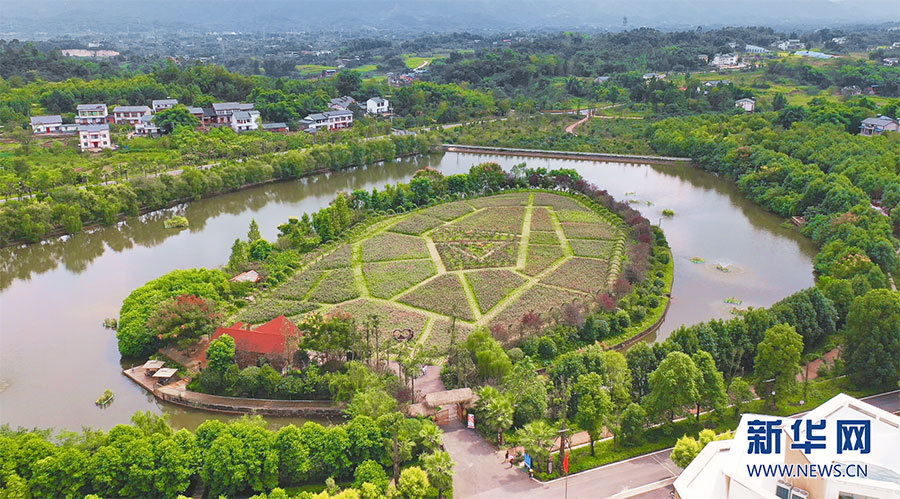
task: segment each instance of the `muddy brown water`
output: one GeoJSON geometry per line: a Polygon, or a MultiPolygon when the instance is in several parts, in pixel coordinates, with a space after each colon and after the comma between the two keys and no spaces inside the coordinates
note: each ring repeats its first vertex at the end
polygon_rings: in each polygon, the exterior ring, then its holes
{"type": "MultiPolygon", "coordinates": [[[[113,332],[102,327],[103,318],[116,317],[122,301],[134,288],[173,269],[217,266],[226,261],[235,237],[245,237],[250,220],[256,218],[264,237],[273,238],[283,220],[327,206],[337,192],[407,181],[416,170],[428,165],[449,174],[466,172],[474,164],[494,160],[507,169],[524,161],[531,167],[573,168],[618,199],[629,199],[653,224],[662,223],[675,257],[674,298],[658,338],[666,338],[678,325],[731,316],[726,297],[743,299],[743,306],[767,306],[781,298],[813,284],[812,261],[816,246],[793,230],[781,227],[782,220],[743,198],[731,182],[690,167],[617,163],[460,153],[443,153],[299,180],[267,184],[129,220],[114,226],[34,245],[0,250],[0,425],[78,429],[84,425],[103,428],[126,422],[137,409],[170,413],[173,426],[193,428],[210,417],[227,419],[231,416],[186,409],[159,402],[121,374],[122,365],[113,332]],[[182,231],[164,229],[163,220],[174,210],[190,219],[190,228],[182,231]],[[115,401],[103,410],[93,404],[107,387],[116,393],[115,401]],[[675,210],[674,218],[661,217],[662,209],[675,210]],[[734,271],[725,273],[715,269],[718,263],[734,271]],[[692,264],[691,257],[703,257],[705,264],[692,264]]],[[[276,426],[301,419],[270,418],[276,426]]]]}

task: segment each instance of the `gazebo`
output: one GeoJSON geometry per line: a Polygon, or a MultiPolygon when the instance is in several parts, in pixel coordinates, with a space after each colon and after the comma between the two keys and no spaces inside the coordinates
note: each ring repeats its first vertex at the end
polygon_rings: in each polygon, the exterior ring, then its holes
{"type": "Polygon", "coordinates": [[[450,411],[448,406],[455,405],[458,419],[462,419],[462,415],[465,409],[470,409],[474,407],[479,398],[470,388],[459,388],[461,389],[448,390],[426,394],[423,402],[409,405],[404,409],[407,415],[413,417],[432,417],[436,420],[438,424],[445,424],[449,422],[450,411]]]}

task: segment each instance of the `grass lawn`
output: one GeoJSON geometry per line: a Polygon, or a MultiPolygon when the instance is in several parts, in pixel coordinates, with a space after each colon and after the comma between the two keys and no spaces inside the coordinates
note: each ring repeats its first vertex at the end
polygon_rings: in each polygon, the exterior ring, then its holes
{"type": "Polygon", "coordinates": [[[296,68],[300,74],[305,76],[309,76],[320,73],[324,70],[335,70],[338,68],[335,66],[313,65],[297,65],[296,68]]]}

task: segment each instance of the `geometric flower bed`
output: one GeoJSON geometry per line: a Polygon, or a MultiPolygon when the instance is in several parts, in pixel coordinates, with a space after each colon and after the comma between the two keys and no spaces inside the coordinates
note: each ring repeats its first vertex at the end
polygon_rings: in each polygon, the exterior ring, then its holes
{"type": "Polygon", "coordinates": [[[325,312],[339,310],[352,314],[361,324],[369,314],[378,314],[383,329],[411,328],[421,344],[443,348],[449,344],[451,316],[456,315],[456,339],[461,342],[477,326],[514,323],[530,312],[542,314],[576,300],[587,300],[616,280],[608,274],[617,247],[626,242],[626,234],[610,221],[612,214],[599,215],[572,197],[544,192],[515,192],[445,203],[395,216],[375,232],[349,244],[345,244],[300,271],[257,302],[247,306],[241,316],[256,318],[288,313],[293,316],[312,308],[325,312]]]}

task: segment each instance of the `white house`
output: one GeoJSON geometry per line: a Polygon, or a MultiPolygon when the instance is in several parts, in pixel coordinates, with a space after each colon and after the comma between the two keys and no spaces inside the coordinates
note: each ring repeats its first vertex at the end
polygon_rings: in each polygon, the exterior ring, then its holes
{"type": "Polygon", "coordinates": [[[337,130],[351,127],[353,122],[353,112],[344,110],[346,111],[328,111],[321,113],[310,114],[300,121],[300,128],[310,132],[315,132],[320,129],[337,130]]]}
{"type": "Polygon", "coordinates": [[[213,103],[212,108],[215,114],[215,118],[212,123],[227,124],[231,123],[231,114],[237,111],[249,111],[253,109],[254,104],[250,103],[225,102],[223,103],[213,103]]]}
{"type": "Polygon", "coordinates": [[[60,133],[60,129],[62,125],[62,119],[60,115],[45,115],[43,116],[32,116],[30,119],[30,123],[34,134],[45,134],[60,133]]]}
{"type": "Polygon", "coordinates": [[[801,50],[805,48],[805,44],[804,44],[798,39],[790,39],[782,41],[776,42],[776,46],[779,50],[786,51],[801,50]]]}
{"type": "Polygon", "coordinates": [[[151,109],[147,106],[116,106],[113,110],[113,117],[116,124],[128,124],[133,126],[140,121],[143,116],[147,116],[151,114],[151,109]]]}
{"type": "Polygon", "coordinates": [[[732,440],[709,442],[674,482],[675,493],[682,499],[724,498],[729,499],[839,499],[900,498],[900,417],[844,394],[840,394],[798,419],[744,413],[732,440]],[[760,466],[772,471],[778,464],[780,473],[760,473],[760,466]],[[792,467],[786,476],[784,466],[792,467]]]}
{"type": "Polygon", "coordinates": [[[79,125],[78,130],[79,144],[81,151],[96,151],[113,147],[110,137],[109,124],[90,124],[88,125],[79,125]]]}
{"type": "Polygon", "coordinates": [[[744,52],[752,54],[764,54],[769,52],[769,50],[759,46],[748,44],[744,45],[744,52]]]}
{"type": "Polygon", "coordinates": [[[743,98],[735,101],[735,107],[739,107],[744,109],[744,111],[749,112],[754,112],[755,110],[756,101],[751,98],[743,98]]]}
{"type": "Polygon", "coordinates": [[[154,116],[150,115],[146,115],[141,117],[139,121],[134,126],[135,134],[141,136],[153,136],[162,134],[161,128],[156,125],[154,121],[154,116]]]}
{"type": "Polygon", "coordinates": [[[86,125],[107,123],[108,111],[106,104],[96,103],[91,104],[81,104],[76,106],[77,115],[75,117],[75,123],[79,125],[86,125]]]}
{"type": "Polygon", "coordinates": [[[725,67],[734,66],[738,65],[739,56],[735,53],[728,53],[726,54],[715,54],[710,64],[719,68],[725,67]]]}
{"type": "Polygon", "coordinates": [[[881,115],[874,118],[867,118],[862,121],[860,127],[860,135],[869,136],[876,135],[880,135],[886,132],[896,132],[900,131],[900,123],[896,120],[887,116],[881,115]]]}
{"type": "Polygon", "coordinates": [[[366,105],[366,112],[369,114],[385,114],[390,112],[389,100],[379,97],[374,97],[367,100],[366,105]]]}
{"type": "Polygon", "coordinates": [[[171,108],[178,104],[177,99],[157,99],[152,101],[151,105],[154,113],[167,109],[171,108]]]}
{"type": "Polygon", "coordinates": [[[244,111],[239,110],[232,112],[230,126],[235,132],[239,132],[255,130],[259,129],[259,111],[254,110],[244,111]]]}

